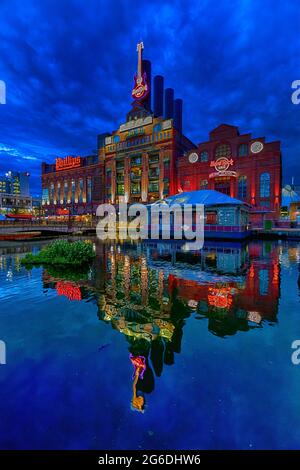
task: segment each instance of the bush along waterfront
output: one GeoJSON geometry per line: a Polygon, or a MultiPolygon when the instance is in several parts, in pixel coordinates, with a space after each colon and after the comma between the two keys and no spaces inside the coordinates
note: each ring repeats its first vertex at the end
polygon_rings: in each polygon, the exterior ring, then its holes
{"type": "Polygon", "coordinates": [[[28,254],[21,260],[21,264],[29,267],[35,265],[69,266],[81,266],[89,263],[96,257],[91,242],[82,241],[70,242],[63,240],[59,240],[52,243],[48,246],[44,248],[37,254],[28,254]]]}

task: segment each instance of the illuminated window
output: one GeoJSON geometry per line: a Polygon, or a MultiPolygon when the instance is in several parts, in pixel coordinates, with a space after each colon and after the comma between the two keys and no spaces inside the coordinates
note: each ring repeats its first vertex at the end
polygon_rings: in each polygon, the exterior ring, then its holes
{"type": "Polygon", "coordinates": [[[114,143],[119,143],[120,141],[120,136],[118,135],[114,136],[113,139],[114,143]]]}
{"type": "Polygon", "coordinates": [[[161,126],[162,128],[161,124],[156,124],[153,128],[153,132],[156,133],[161,131],[161,126]]]}
{"type": "Polygon", "coordinates": [[[156,155],[150,155],[149,158],[149,164],[153,164],[159,162],[159,154],[154,154],[156,155]]]}
{"type": "Polygon", "coordinates": [[[131,160],[131,166],[136,166],[141,165],[142,162],[141,157],[137,156],[139,157],[132,157],[131,160]]]}
{"type": "Polygon", "coordinates": [[[122,168],[124,168],[124,160],[121,160],[116,162],[116,167],[117,169],[122,168]]]}
{"type": "Polygon", "coordinates": [[[163,191],[164,195],[170,194],[169,193],[169,180],[165,180],[164,183],[163,191]]]}
{"type": "Polygon", "coordinates": [[[140,180],[142,172],[141,168],[139,167],[137,168],[133,168],[131,171],[131,180],[140,180]]]}
{"type": "Polygon", "coordinates": [[[225,208],[227,209],[219,209],[218,212],[218,223],[219,225],[230,226],[235,225],[235,209],[225,208]]]}
{"type": "Polygon", "coordinates": [[[87,201],[89,204],[92,200],[92,178],[90,177],[88,177],[87,182],[87,201]]]}
{"type": "Polygon", "coordinates": [[[57,187],[57,199],[59,203],[61,199],[61,186],[60,182],[58,182],[57,187]]]}
{"type": "Polygon", "coordinates": [[[111,169],[107,169],[106,172],[106,184],[107,188],[109,186],[110,188],[111,184],[111,180],[112,174],[111,169]]]}
{"type": "Polygon", "coordinates": [[[153,167],[149,169],[149,173],[148,175],[150,179],[160,178],[159,177],[159,167],[153,167]]]}
{"type": "Polygon", "coordinates": [[[68,199],[68,183],[69,182],[65,181],[64,186],[64,202],[67,203],[68,199]]]}
{"type": "Polygon", "coordinates": [[[78,199],[79,203],[82,203],[83,201],[83,187],[84,185],[82,177],[79,181],[79,190],[78,199]]]}
{"type": "Polygon", "coordinates": [[[202,151],[200,154],[200,161],[203,162],[207,162],[208,160],[208,152],[206,151],[202,151]]]}
{"type": "Polygon", "coordinates": [[[200,189],[203,190],[208,188],[208,180],[204,179],[205,180],[201,180],[200,185],[200,189]]]}
{"type": "Polygon", "coordinates": [[[50,202],[52,203],[54,200],[54,183],[51,183],[50,188],[50,202]]]}
{"type": "Polygon", "coordinates": [[[150,182],[149,185],[149,192],[158,192],[159,190],[159,182],[157,181],[153,182],[150,182]]]}
{"type": "Polygon", "coordinates": [[[117,195],[124,195],[125,193],[124,184],[117,184],[117,195]]]}
{"type": "Polygon", "coordinates": [[[260,176],[260,197],[262,198],[266,198],[270,197],[270,174],[268,173],[262,173],[260,176]]]}
{"type": "Polygon", "coordinates": [[[229,144],[222,144],[218,146],[215,151],[215,157],[218,158],[223,157],[227,157],[231,156],[231,148],[229,144]]]}
{"type": "Polygon", "coordinates": [[[141,186],[140,182],[135,182],[133,183],[132,181],[131,186],[131,194],[140,194],[141,190],[141,186]]]}
{"type": "Polygon", "coordinates": [[[240,176],[238,182],[238,198],[242,200],[245,200],[247,197],[247,177],[245,176],[240,176]]]}
{"type": "Polygon", "coordinates": [[[71,192],[72,202],[75,202],[75,180],[72,180],[71,185],[71,192]]]}
{"type": "Polygon", "coordinates": [[[248,154],[248,145],[246,144],[241,144],[238,149],[238,156],[247,156],[248,154]]]}
{"type": "Polygon", "coordinates": [[[42,202],[43,204],[47,204],[49,201],[49,189],[47,188],[43,188],[42,191],[42,202]]]}

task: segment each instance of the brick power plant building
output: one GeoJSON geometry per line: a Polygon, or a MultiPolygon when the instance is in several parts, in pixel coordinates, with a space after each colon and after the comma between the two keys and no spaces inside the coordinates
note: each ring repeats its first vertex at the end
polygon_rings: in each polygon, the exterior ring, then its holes
{"type": "Polygon", "coordinates": [[[276,221],[280,214],[282,169],[280,141],[266,142],[265,137],[254,137],[250,134],[241,134],[236,126],[222,124],[210,132],[208,141],[196,145],[183,134],[182,123],[183,101],[175,98],[173,89],[164,87],[164,78],[158,74],[152,81],[150,61],[142,59],[143,43],[139,43],[137,48],[138,54],[138,65],[132,92],[133,103],[125,121],[115,131],[98,135],[98,154],[90,156],[76,156],[58,157],[53,164],[42,163],[43,206],[48,215],[74,214],[95,214],[97,206],[104,201],[117,205],[122,202],[136,202],[149,203],[181,192],[205,189],[213,189],[247,202],[251,207],[251,221],[258,224],[262,219],[276,221]]]}

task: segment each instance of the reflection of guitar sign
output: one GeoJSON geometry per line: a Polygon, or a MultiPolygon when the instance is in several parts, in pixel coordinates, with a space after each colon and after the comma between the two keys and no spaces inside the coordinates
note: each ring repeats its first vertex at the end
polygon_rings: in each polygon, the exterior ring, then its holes
{"type": "Polygon", "coordinates": [[[141,42],[137,44],[138,59],[138,73],[135,75],[134,80],[135,83],[132,92],[132,97],[137,100],[141,100],[143,99],[148,95],[149,91],[149,87],[147,81],[147,77],[146,72],[142,73],[142,51],[144,48],[143,42],[141,42]]]}
{"type": "Polygon", "coordinates": [[[134,356],[130,353],[130,359],[134,367],[133,382],[133,395],[131,404],[133,409],[134,409],[140,412],[143,412],[144,404],[144,400],[143,396],[139,396],[138,397],[136,388],[138,380],[143,378],[144,373],[146,369],[146,361],[144,356],[134,356]]]}

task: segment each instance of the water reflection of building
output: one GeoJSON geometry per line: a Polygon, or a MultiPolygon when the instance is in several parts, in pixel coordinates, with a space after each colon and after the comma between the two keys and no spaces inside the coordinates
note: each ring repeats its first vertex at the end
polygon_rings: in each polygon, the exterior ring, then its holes
{"type": "MultiPolygon", "coordinates": [[[[203,315],[209,319],[209,329],[220,336],[234,334],[238,331],[251,329],[255,324],[259,325],[264,320],[275,321],[278,309],[279,287],[279,264],[277,247],[269,243],[254,243],[245,246],[223,243],[222,246],[207,246],[199,253],[188,253],[176,252],[176,246],[169,265],[164,264],[169,273],[168,283],[170,289],[176,290],[178,296],[186,301],[196,311],[200,319],[203,315]],[[191,267],[187,266],[188,261],[191,267]]],[[[161,269],[161,258],[166,259],[166,254],[158,243],[158,248],[153,247],[148,250],[149,264],[154,268],[161,269]]]]}
{"type": "Polygon", "coordinates": [[[86,276],[83,281],[60,279],[54,274],[44,274],[45,287],[56,288],[57,292],[72,300],[80,295],[74,288],[79,286],[82,299],[89,298],[97,302],[99,319],[107,323],[124,335],[129,345],[129,352],[133,358],[145,357],[145,368],[142,379],[136,376],[136,394],[134,402],[141,404],[137,399],[139,394],[149,393],[154,390],[155,378],[161,376],[165,366],[174,364],[176,354],[180,353],[185,322],[192,315],[197,319],[208,324],[208,330],[215,335],[222,337],[261,327],[266,323],[275,322],[277,317],[280,279],[278,245],[267,242],[252,242],[248,246],[235,243],[206,245],[201,252],[185,252],[182,244],[157,242],[143,245],[106,245],[96,242],[97,259],[92,277],[86,276]]]}

